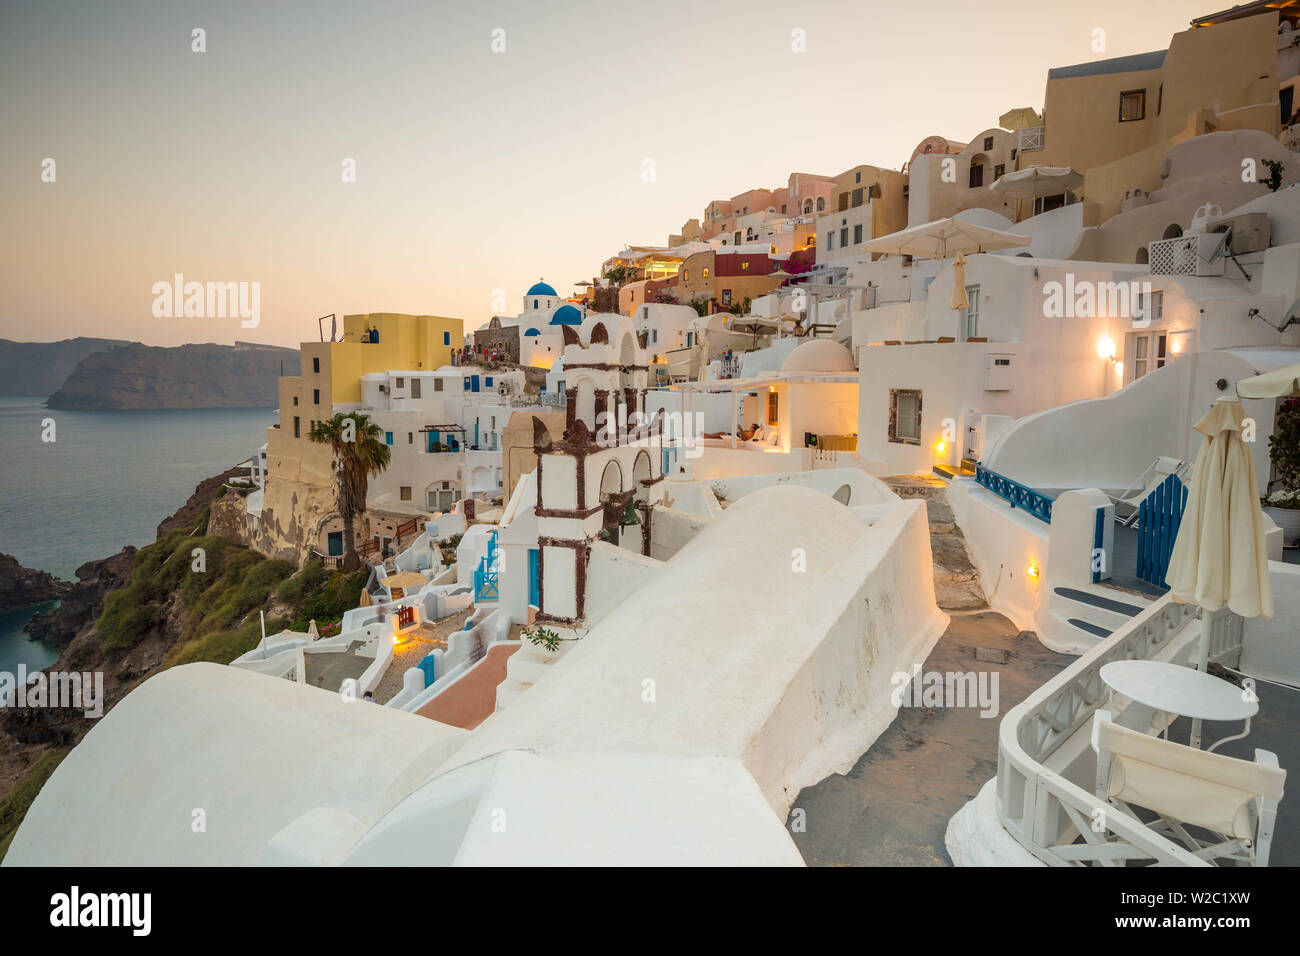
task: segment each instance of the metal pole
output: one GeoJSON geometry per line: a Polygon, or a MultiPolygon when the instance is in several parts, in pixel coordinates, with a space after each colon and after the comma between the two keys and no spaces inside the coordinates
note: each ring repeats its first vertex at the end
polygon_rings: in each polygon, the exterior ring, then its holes
{"type": "MultiPolygon", "coordinates": [[[[1198,657],[1197,670],[1203,673],[1207,672],[1209,652],[1211,640],[1213,614],[1207,609],[1201,608],[1201,633],[1198,657]]],[[[1190,745],[1198,749],[1201,745],[1202,723],[1201,719],[1195,718],[1192,723],[1190,745]]]]}

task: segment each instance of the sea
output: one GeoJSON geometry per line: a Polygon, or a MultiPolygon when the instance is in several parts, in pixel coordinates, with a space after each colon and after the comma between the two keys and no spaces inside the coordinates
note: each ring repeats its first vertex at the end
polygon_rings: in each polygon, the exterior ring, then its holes
{"type": "MultiPolygon", "coordinates": [[[[20,563],[72,581],[80,564],[116,553],[127,545],[143,546],[153,541],[158,523],[186,502],[199,482],[252,457],[266,440],[266,429],[278,420],[275,408],[147,411],[56,411],[45,408],[43,397],[0,397],[0,551],[14,555],[20,563]]],[[[0,671],[13,673],[20,662],[30,670],[46,667],[58,658],[58,650],[27,639],[21,628],[38,608],[0,613],[0,671]]]]}

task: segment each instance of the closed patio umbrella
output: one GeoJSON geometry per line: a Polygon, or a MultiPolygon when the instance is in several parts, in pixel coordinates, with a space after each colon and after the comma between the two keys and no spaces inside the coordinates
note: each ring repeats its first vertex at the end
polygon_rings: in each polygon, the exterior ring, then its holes
{"type": "MultiPolygon", "coordinates": [[[[1252,455],[1242,436],[1245,415],[1239,399],[1222,396],[1193,427],[1204,436],[1197,456],[1186,505],[1172,551],[1166,578],[1174,600],[1203,608],[1198,670],[1206,671],[1210,640],[1211,614],[1226,606],[1243,617],[1273,618],[1273,606],[1265,540],[1265,529],[1252,455]]],[[[1193,740],[1200,740],[1200,721],[1193,722],[1193,740]]]]}
{"type": "Polygon", "coordinates": [[[1237,382],[1237,394],[1242,398],[1271,398],[1300,396],[1300,362],[1237,382]]]}
{"type": "Polygon", "coordinates": [[[964,254],[959,253],[953,261],[954,283],[950,303],[951,309],[968,309],[970,305],[969,298],[966,288],[965,276],[966,260],[964,254]]]}

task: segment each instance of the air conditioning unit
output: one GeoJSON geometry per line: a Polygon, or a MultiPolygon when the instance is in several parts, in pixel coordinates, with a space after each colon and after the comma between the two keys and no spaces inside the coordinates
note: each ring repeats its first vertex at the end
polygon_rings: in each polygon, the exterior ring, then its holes
{"type": "Polygon", "coordinates": [[[1010,354],[986,353],[986,376],[985,391],[1010,391],[1013,386],[1013,378],[1014,356],[1010,354]]]}
{"type": "Polygon", "coordinates": [[[388,388],[387,384],[381,384],[378,386],[380,393],[388,393],[388,388]]]}
{"type": "Polygon", "coordinates": [[[1232,254],[1237,255],[1264,251],[1270,246],[1271,232],[1267,213],[1255,212],[1219,218],[1208,223],[1208,231],[1212,234],[1225,232],[1229,233],[1228,246],[1232,254]]]}

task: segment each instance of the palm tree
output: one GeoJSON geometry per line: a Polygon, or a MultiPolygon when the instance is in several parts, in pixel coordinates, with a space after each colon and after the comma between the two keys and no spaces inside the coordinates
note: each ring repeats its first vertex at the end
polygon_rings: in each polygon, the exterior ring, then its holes
{"type": "Polygon", "coordinates": [[[337,413],[330,419],[317,422],[311,429],[308,436],[311,441],[331,446],[338,485],[338,507],[344,526],[344,570],[351,571],[360,567],[361,561],[354,544],[354,516],[365,512],[369,477],[380,474],[390,463],[390,449],[383,439],[383,430],[362,412],[337,413]]]}

